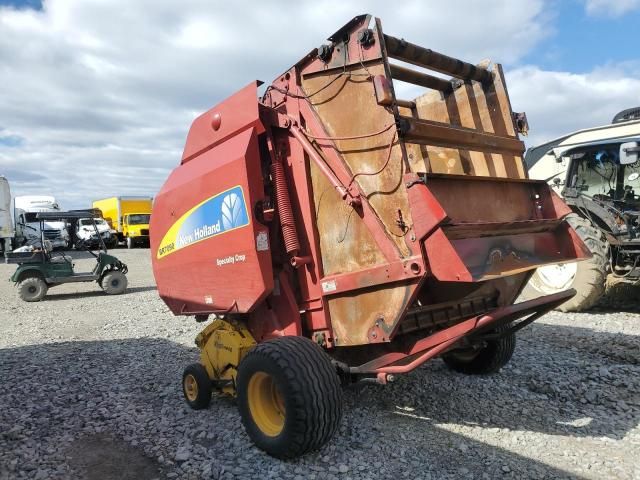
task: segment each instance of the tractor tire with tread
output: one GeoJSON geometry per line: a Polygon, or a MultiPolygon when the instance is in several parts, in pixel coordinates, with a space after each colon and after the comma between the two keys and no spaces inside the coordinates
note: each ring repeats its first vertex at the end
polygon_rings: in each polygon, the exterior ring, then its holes
{"type": "Polygon", "coordinates": [[[191,408],[195,410],[204,409],[208,407],[211,401],[212,393],[212,386],[211,381],[204,366],[198,362],[187,366],[183,373],[183,393],[186,401],[191,408]]]}
{"type": "Polygon", "coordinates": [[[30,276],[25,278],[18,283],[18,292],[19,296],[23,301],[30,302],[34,302],[41,301],[46,296],[48,289],[48,285],[42,278],[34,276],[30,276]]]}
{"type": "MultiPolygon", "coordinates": [[[[485,347],[470,355],[469,352],[458,352],[454,351],[446,353],[442,356],[443,360],[448,367],[457,372],[472,375],[485,375],[498,372],[504,366],[509,362],[515,350],[516,342],[515,332],[500,338],[487,340],[485,347]]],[[[489,333],[502,333],[512,327],[508,324],[498,327],[489,333]]]]}
{"type": "MultiPolygon", "coordinates": [[[[562,312],[579,312],[587,310],[594,306],[604,294],[607,277],[607,270],[609,250],[609,246],[602,232],[588,220],[576,214],[570,214],[566,219],[576,231],[593,255],[591,259],[581,261],[576,263],[577,270],[572,282],[564,289],[573,288],[577,291],[575,296],[555,309],[562,312]]],[[[546,284],[538,272],[535,272],[521,294],[522,299],[526,300],[559,292],[559,291],[546,284]]]]}
{"type": "Polygon", "coordinates": [[[237,380],[238,406],[244,426],[250,438],[258,447],[277,458],[293,458],[321,447],[333,436],[338,429],[342,415],[342,392],[339,377],[328,356],[319,345],[304,337],[290,336],[267,341],[256,346],[244,357],[239,366],[237,380]]]}
{"type": "Polygon", "coordinates": [[[117,270],[111,270],[103,276],[99,283],[104,292],[109,295],[116,295],[124,293],[126,290],[128,283],[126,275],[121,272],[117,270]]]}

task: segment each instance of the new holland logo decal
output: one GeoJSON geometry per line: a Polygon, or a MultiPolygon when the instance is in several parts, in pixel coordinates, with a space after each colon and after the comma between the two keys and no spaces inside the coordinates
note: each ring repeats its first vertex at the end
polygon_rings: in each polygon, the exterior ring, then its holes
{"type": "Polygon", "coordinates": [[[250,222],[243,191],[241,186],[237,186],[209,198],[194,207],[181,216],[169,229],[163,238],[157,252],[157,259],[162,258],[183,248],[215,236],[249,225],[250,222]]]}

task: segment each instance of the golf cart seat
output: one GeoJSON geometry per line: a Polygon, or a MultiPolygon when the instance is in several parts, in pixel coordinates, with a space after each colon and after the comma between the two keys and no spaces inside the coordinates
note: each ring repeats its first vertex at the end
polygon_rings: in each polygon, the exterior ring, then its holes
{"type": "Polygon", "coordinates": [[[67,258],[63,253],[60,255],[50,256],[50,262],[53,263],[60,263],[71,262],[71,257],[67,258]]]}

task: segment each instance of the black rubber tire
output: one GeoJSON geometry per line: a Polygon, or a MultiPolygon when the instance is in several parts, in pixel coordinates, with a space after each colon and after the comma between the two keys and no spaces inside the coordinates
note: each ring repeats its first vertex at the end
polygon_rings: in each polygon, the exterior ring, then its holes
{"type": "Polygon", "coordinates": [[[106,294],[113,295],[123,294],[126,290],[128,283],[126,275],[121,272],[117,270],[112,270],[105,274],[102,278],[100,285],[103,290],[106,294]]]}
{"type": "Polygon", "coordinates": [[[194,363],[187,366],[183,373],[182,381],[183,395],[188,405],[195,410],[199,410],[207,408],[210,404],[212,393],[212,388],[211,381],[204,366],[199,363],[194,363]],[[187,376],[191,376],[195,381],[197,388],[197,393],[195,397],[190,398],[190,395],[187,391],[187,376]]]}
{"type": "Polygon", "coordinates": [[[48,289],[47,283],[40,277],[31,276],[26,278],[25,278],[18,283],[18,292],[19,296],[23,301],[30,302],[37,302],[42,300],[46,296],[48,289]]]}
{"type": "MultiPolygon", "coordinates": [[[[590,250],[593,255],[591,259],[578,262],[576,274],[571,284],[566,288],[574,288],[577,292],[574,297],[555,309],[564,312],[581,312],[589,309],[597,303],[605,292],[609,254],[609,246],[603,233],[588,220],[575,214],[567,216],[567,220],[590,250]]],[[[561,290],[555,291],[548,286],[544,286],[542,278],[535,271],[522,293],[521,298],[525,300],[536,298],[545,295],[556,293],[561,290]]]]}
{"type": "MultiPolygon", "coordinates": [[[[477,351],[475,355],[470,355],[467,353],[453,351],[445,354],[442,357],[446,365],[453,370],[461,373],[475,375],[484,375],[498,372],[504,366],[509,362],[515,350],[516,342],[516,335],[512,333],[497,339],[488,340],[485,347],[477,351]]],[[[500,333],[507,330],[512,326],[508,324],[497,328],[489,333],[500,333]]]]}
{"type": "Polygon", "coordinates": [[[275,339],[259,344],[244,357],[239,366],[237,380],[238,407],[246,431],[251,439],[260,449],[277,458],[292,458],[320,448],[335,434],[341,421],[343,405],[342,392],[338,375],[327,354],[317,344],[306,338],[293,336],[275,339]],[[258,372],[263,372],[271,376],[282,396],[285,412],[283,429],[277,436],[268,436],[256,425],[250,410],[248,398],[248,385],[251,377],[258,372]]]}

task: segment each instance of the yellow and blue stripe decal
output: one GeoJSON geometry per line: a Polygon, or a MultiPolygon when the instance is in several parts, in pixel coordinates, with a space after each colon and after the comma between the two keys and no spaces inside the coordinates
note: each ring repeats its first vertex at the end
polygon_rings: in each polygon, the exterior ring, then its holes
{"type": "Polygon", "coordinates": [[[169,229],[164,236],[158,248],[157,257],[159,259],[186,247],[221,234],[249,225],[250,221],[242,187],[236,186],[230,189],[210,197],[192,208],[180,217],[169,229]]]}

